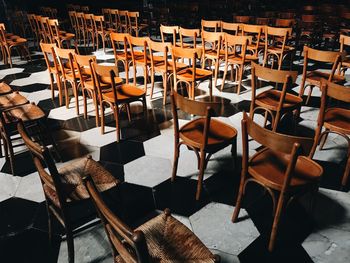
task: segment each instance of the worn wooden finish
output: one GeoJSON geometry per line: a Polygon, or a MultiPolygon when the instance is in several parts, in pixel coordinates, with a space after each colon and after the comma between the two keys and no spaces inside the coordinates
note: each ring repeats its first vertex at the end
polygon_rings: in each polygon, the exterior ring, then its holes
{"type": "Polygon", "coordinates": [[[171,95],[172,108],[174,121],[174,129],[175,141],[174,160],[172,177],[172,181],[174,181],[176,176],[181,145],[185,145],[194,151],[197,157],[198,161],[199,176],[197,185],[196,200],[199,200],[202,191],[203,177],[205,168],[212,154],[224,148],[229,145],[232,145],[232,154],[236,157],[236,151],[235,147],[236,143],[237,131],[232,127],[218,120],[210,118],[221,113],[222,103],[197,101],[186,98],[174,91],[171,95]],[[177,111],[178,108],[190,114],[193,114],[202,117],[193,120],[181,127],[179,125],[177,111]]]}
{"type": "Polygon", "coordinates": [[[284,211],[288,203],[296,196],[309,191],[317,191],[318,187],[318,183],[323,171],[322,167],[309,158],[304,156],[308,154],[313,143],[311,138],[307,138],[291,136],[276,133],[265,129],[256,124],[244,113],[242,124],[242,142],[243,146],[242,165],[241,180],[237,200],[232,219],[233,222],[236,222],[241,207],[242,199],[247,183],[254,182],[264,187],[271,196],[273,203],[273,212],[274,218],[268,248],[270,252],[274,250],[281,215],[284,211]],[[254,140],[263,145],[265,147],[249,158],[248,135],[254,140]]]}

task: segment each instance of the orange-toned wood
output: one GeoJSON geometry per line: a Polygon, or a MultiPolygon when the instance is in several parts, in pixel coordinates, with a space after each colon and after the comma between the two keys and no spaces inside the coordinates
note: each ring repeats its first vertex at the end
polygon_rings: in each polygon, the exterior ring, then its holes
{"type": "Polygon", "coordinates": [[[199,174],[197,186],[196,200],[199,200],[202,192],[203,177],[205,168],[212,154],[232,144],[232,155],[236,156],[236,145],[237,131],[233,127],[211,117],[220,114],[222,105],[221,102],[211,102],[197,101],[186,98],[174,91],[171,95],[172,108],[174,123],[175,142],[173,170],[172,177],[172,181],[175,181],[178,166],[178,162],[180,151],[180,146],[185,145],[194,151],[197,157],[198,161],[199,174]],[[187,113],[196,115],[201,117],[195,119],[180,127],[179,126],[177,109],[178,108],[187,113]]]}
{"type": "Polygon", "coordinates": [[[160,25],[160,30],[161,38],[163,43],[168,42],[165,40],[169,37],[173,38],[172,39],[172,43],[175,47],[177,40],[177,36],[179,32],[179,27],[177,26],[170,26],[160,25]]]}
{"type": "Polygon", "coordinates": [[[350,110],[347,108],[336,107],[332,107],[328,106],[329,99],[331,99],[347,103],[350,103],[350,89],[346,86],[339,85],[327,80],[321,80],[322,90],[321,105],[318,119],[317,126],[315,134],[314,144],[310,155],[313,156],[316,150],[318,144],[321,142],[320,149],[322,149],[327,139],[329,133],[334,133],[341,136],[347,141],[348,145],[348,149],[346,159],[346,164],[341,183],[341,186],[344,190],[348,184],[348,180],[350,172],[350,110]],[[322,131],[323,127],[324,129],[323,133],[322,131]]]}
{"type": "Polygon", "coordinates": [[[341,34],[339,38],[340,46],[340,52],[344,53],[343,54],[343,58],[340,62],[338,70],[338,74],[342,75],[343,76],[345,75],[345,71],[349,68],[350,68],[350,58],[347,54],[347,56],[345,56],[346,54],[345,47],[349,47],[350,45],[350,36],[342,35],[341,34]]]}
{"type": "Polygon", "coordinates": [[[196,48],[197,46],[197,37],[200,37],[200,29],[188,29],[180,27],[179,29],[180,43],[177,43],[177,45],[183,48],[196,48]],[[184,37],[186,40],[190,39],[188,40],[190,41],[184,41],[184,37]]]}
{"type": "Polygon", "coordinates": [[[132,36],[134,33],[136,37],[138,37],[140,33],[141,30],[145,30],[148,26],[149,25],[140,22],[139,20],[139,16],[140,16],[139,12],[133,12],[129,11],[128,14],[128,20],[129,32],[132,36]]]}
{"type": "Polygon", "coordinates": [[[221,21],[219,20],[203,20],[202,18],[201,23],[201,31],[216,32],[220,32],[221,30],[221,21]]]}
{"type": "Polygon", "coordinates": [[[277,133],[265,129],[254,123],[244,112],[242,123],[242,143],[243,147],[242,164],[241,180],[236,204],[232,218],[233,223],[237,220],[246,186],[250,182],[254,182],[265,188],[271,196],[273,203],[273,223],[268,247],[269,251],[273,252],[280,222],[280,218],[287,205],[293,198],[306,192],[317,192],[320,178],[323,173],[322,167],[304,155],[308,155],[312,146],[313,140],[309,138],[291,136],[277,133]],[[254,140],[263,146],[264,148],[249,158],[248,134],[254,140]]]}
{"type": "Polygon", "coordinates": [[[128,85],[129,81],[129,71],[130,65],[132,62],[132,55],[130,50],[129,49],[129,41],[128,43],[129,38],[129,34],[125,33],[121,33],[114,32],[110,33],[110,38],[112,43],[112,47],[114,54],[115,62],[115,66],[118,67],[118,62],[122,62],[123,66],[124,66],[126,82],[128,85]],[[119,49],[120,44],[121,45],[123,46],[123,50],[119,50],[119,49]]]}

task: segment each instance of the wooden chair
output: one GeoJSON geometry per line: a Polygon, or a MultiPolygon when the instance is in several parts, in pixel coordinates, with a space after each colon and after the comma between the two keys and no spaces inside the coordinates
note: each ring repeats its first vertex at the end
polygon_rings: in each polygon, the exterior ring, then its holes
{"type": "Polygon", "coordinates": [[[141,30],[145,30],[148,26],[148,24],[141,23],[139,20],[139,16],[140,16],[139,12],[133,12],[129,11],[127,16],[128,20],[129,31],[130,35],[134,35],[132,34],[135,33],[135,36],[138,38],[141,30]]]}
{"type": "MultiPolygon", "coordinates": [[[[30,127],[36,133],[36,137],[39,138],[42,144],[46,143],[50,143],[58,153],[56,145],[53,139],[47,122],[45,113],[37,106],[33,103],[24,103],[25,98],[22,98],[23,102],[19,101],[20,99],[12,96],[11,105],[7,105],[8,108],[1,109],[0,114],[0,129],[1,139],[3,140],[4,144],[5,159],[9,161],[12,174],[16,176],[16,172],[15,165],[16,167],[14,148],[20,145],[17,143],[13,143],[14,140],[18,140],[18,138],[14,137],[18,133],[16,129],[16,125],[18,121],[22,121],[26,126],[30,127]]],[[[4,99],[2,97],[2,102],[4,99]]]]}
{"type": "Polygon", "coordinates": [[[179,29],[180,43],[177,43],[177,46],[179,46],[183,48],[197,48],[197,37],[200,37],[200,29],[189,29],[180,27],[179,29]],[[186,42],[185,40],[186,37],[186,42]]]}
{"type": "MultiPolygon", "coordinates": [[[[342,76],[345,76],[345,73],[348,68],[350,68],[350,58],[347,54],[347,56],[344,56],[344,57],[341,61],[338,68],[338,74],[342,76]]],[[[340,46],[340,53],[341,51],[344,55],[346,54],[345,47],[349,47],[350,45],[350,36],[342,35],[341,34],[339,38],[340,46]]]]}
{"type": "Polygon", "coordinates": [[[197,157],[198,161],[199,176],[197,185],[196,200],[200,199],[202,188],[204,171],[211,156],[216,152],[232,144],[232,155],[236,156],[236,144],[237,132],[234,128],[216,119],[212,119],[213,116],[220,114],[222,105],[221,102],[208,102],[191,100],[184,97],[176,92],[171,93],[172,108],[174,123],[175,142],[173,172],[171,181],[174,181],[176,176],[181,145],[185,145],[189,148],[194,151],[197,157]],[[181,127],[179,126],[177,109],[178,108],[187,113],[202,117],[194,119],[181,127]]]}
{"type": "Polygon", "coordinates": [[[98,16],[94,15],[94,29],[96,40],[96,50],[98,50],[99,46],[99,38],[101,38],[101,40],[104,53],[105,51],[105,47],[106,43],[104,43],[108,40],[110,32],[106,29],[105,23],[104,16],[98,16]]]}
{"type": "Polygon", "coordinates": [[[287,204],[297,196],[309,191],[317,192],[320,178],[323,173],[322,167],[308,157],[303,156],[308,154],[311,149],[313,141],[311,138],[298,137],[285,135],[264,129],[255,123],[244,113],[242,124],[242,142],[243,146],[242,165],[241,180],[237,200],[232,219],[235,223],[239,215],[243,195],[249,182],[254,182],[264,187],[271,196],[273,203],[273,223],[268,248],[269,251],[273,252],[280,222],[281,215],[284,211],[287,204]],[[254,140],[262,145],[264,148],[249,158],[248,135],[254,140]]]}
{"type": "Polygon", "coordinates": [[[76,53],[74,49],[65,49],[57,48],[56,46],[55,51],[59,64],[60,68],[61,76],[64,88],[66,108],[69,108],[70,101],[69,100],[69,93],[67,85],[67,82],[69,82],[72,88],[74,97],[75,99],[75,106],[77,115],[79,115],[79,110],[78,85],[79,79],[77,70],[75,65],[74,64],[74,54],[76,53]]]}
{"type": "Polygon", "coordinates": [[[50,31],[51,39],[51,43],[55,43],[56,42],[59,48],[63,48],[63,44],[64,42],[66,43],[66,47],[69,48],[71,47],[71,43],[73,40],[74,45],[73,45],[76,50],[77,50],[77,44],[75,40],[75,34],[64,32],[66,31],[61,31],[59,28],[58,20],[56,19],[49,19],[48,22],[50,31]]]}
{"type": "Polygon", "coordinates": [[[111,34],[110,32],[110,37],[114,54],[115,62],[115,66],[118,67],[118,62],[122,62],[123,66],[124,66],[125,72],[126,83],[128,84],[129,82],[129,71],[130,65],[132,62],[132,55],[130,50],[129,49],[129,41],[128,43],[129,38],[129,34],[125,33],[120,33],[112,32],[111,34]],[[119,49],[120,43],[123,47],[123,51],[119,49]]]}
{"type": "Polygon", "coordinates": [[[177,47],[172,47],[172,60],[174,64],[175,69],[179,68],[179,70],[174,72],[174,86],[176,91],[178,87],[178,84],[183,83],[186,85],[187,90],[189,98],[193,100],[195,99],[195,87],[196,89],[201,81],[209,80],[209,86],[210,98],[212,95],[212,71],[200,68],[197,65],[198,60],[202,57],[202,49],[197,48],[193,49],[177,47]],[[189,67],[180,69],[177,64],[180,58],[183,62],[185,58],[189,60],[191,64],[189,67]]]}
{"type": "Polygon", "coordinates": [[[105,21],[106,28],[112,28],[113,26],[112,22],[111,11],[113,9],[107,8],[102,8],[101,13],[102,11],[102,16],[104,17],[104,21],[105,21]]]}
{"type": "Polygon", "coordinates": [[[163,260],[174,262],[196,262],[209,263],[219,262],[220,258],[212,254],[199,239],[199,238],[184,225],[170,214],[170,210],[166,209],[163,213],[149,220],[134,230],[127,225],[116,215],[109,209],[100,195],[93,181],[89,176],[85,180],[86,186],[93,201],[99,216],[104,227],[112,248],[114,262],[137,262],[141,263],[152,262],[163,260]]]}
{"type": "Polygon", "coordinates": [[[118,17],[119,25],[121,32],[125,33],[129,33],[128,16],[128,11],[124,10],[119,10],[118,13],[118,17]]]}
{"type": "Polygon", "coordinates": [[[227,33],[231,35],[238,35],[240,30],[240,24],[236,23],[231,23],[222,21],[221,24],[221,32],[227,33]]]}
{"type": "Polygon", "coordinates": [[[214,87],[216,87],[217,83],[217,79],[219,71],[220,62],[222,62],[224,58],[224,54],[222,51],[222,41],[224,38],[224,33],[218,32],[210,32],[202,31],[202,64],[202,68],[204,69],[207,61],[210,61],[209,66],[210,68],[213,64],[214,66],[214,87]]]}
{"type": "Polygon", "coordinates": [[[267,26],[271,25],[271,22],[272,18],[268,17],[256,17],[255,20],[255,24],[258,25],[267,26]]]}
{"type": "Polygon", "coordinates": [[[235,68],[236,76],[235,80],[239,82],[238,83],[237,94],[240,94],[241,86],[244,70],[246,63],[246,52],[249,41],[248,37],[242,36],[234,36],[226,33],[224,36],[224,40],[225,54],[224,59],[225,65],[223,78],[221,88],[222,92],[225,84],[228,67],[231,66],[231,81],[233,77],[233,71],[235,68]]]}
{"type": "Polygon", "coordinates": [[[90,40],[92,43],[92,47],[94,50],[95,46],[95,35],[96,35],[94,23],[94,16],[95,15],[91,14],[84,13],[84,17],[83,15],[84,21],[84,28],[85,34],[84,45],[85,47],[90,45],[90,40]]]}
{"type": "Polygon", "coordinates": [[[341,59],[342,54],[340,52],[330,51],[324,51],[318,50],[305,46],[304,47],[304,62],[302,78],[299,95],[301,97],[303,96],[306,87],[310,86],[309,93],[306,102],[307,105],[312,93],[312,91],[315,86],[320,87],[321,81],[322,78],[329,79],[327,80],[339,83],[345,81],[344,76],[336,75],[335,73],[339,63],[341,59]],[[325,72],[317,70],[308,71],[308,64],[309,60],[318,61],[316,62],[327,64],[325,63],[332,64],[332,68],[330,73],[325,72]]]}
{"type": "Polygon", "coordinates": [[[131,59],[133,66],[134,77],[133,82],[134,86],[136,86],[136,79],[137,67],[140,66],[143,68],[144,76],[144,89],[147,90],[147,87],[149,72],[148,72],[151,65],[151,64],[148,53],[148,48],[147,44],[150,39],[149,37],[134,37],[129,35],[128,37],[128,41],[131,54],[131,59]]]}
{"type": "Polygon", "coordinates": [[[35,42],[34,44],[37,48],[39,45],[40,39],[39,35],[35,18],[35,14],[28,14],[27,17],[32,33],[35,42]]]}
{"type": "Polygon", "coordinates": [[[71,26],[71,27],[74,31],[75,35],[78,36],[78,28],[76,16],[76,12],[74,11],[69,11],[68,13],[71,26]]]}
{"type": "Polygon", "coordinates": [[[80,12],[76,12],[77,28],[77,40],[79,44],[80,44],[83,39],[84,46],[86,46],[86,35],[84,13],[80,12]]]}
{"type": "Polygon", "coordinates": [[[50,242],[52,242],[53,233],[52,232],[52,219],[56,218],[60,224],[64,227],[68,249],[68,263],[74,263],[74,244],[73,235],[85,228],[80,227],[89,222],[88,226],[92,226],[92,220],[96,218],[96,213],[88,209],[84,206],[84,201],[90,198],[89,192],[87,191],[82,179],[90,173],[100,192],[105,191],[117,186],[120,182],[115,178],[97,162],[93,160],[90,156],[76,160],[58,169],[55,164],[47,147],[42,147],[32,140],[29,136],[21,122],[17,126],[18,131],[30,152],[32,156],[35,165],[39,174],[46,201],[46,206],[48,218],[48,231],[50,242]],[[80,214],[78,220],[74,220],[73,213],[79,206],[85,208],[83,214],[80,214]]]}
{"type": "Polygon", "coordinates": [[[247,54],[246,58],[251,60],[253,61],[257,61],[259,52],[264,49],[265,45],[262,41],[261,37],[263,33],[263,27],[258,25],[254,25],[244,24],[241,26],[242,30],[242,36],[251,36],[252,41],[248,44],[247,49],[247,54]]]}
{"type": "Polygon", "coordinates": [[[350,172],[350,125],[349,127],[350,119],[350,111],[348,108],[336,107],[331,107],[327,106],[329,99],[332,99],[343,102],[347,104],[350,102],[350,91],[348,87],[336,84],[326,80],[322,80],[322,90],[321,105],[316,128],[314,143],[310,156],[312,157],[316,150],[317,145],[321,142],[320,149],[321,151],[327,139],[329,133],[334,133],[342,137],[346,140],[348,144],[348,148],[346,160],[346,165],[341,184],[342,188],[345,189],[347,185],[350,172]],[[323,127],[325,130],[322,132],[323,127]]]}
{"type": "Polygon", "coordinates": [[[251,23],[253,19],[253,17],[251,16],[241,15],[237,15],[239,16],[234,16],[234,22],[238,23],[247,24],[251,23]]]}
{"type": "Polygon", "coordinates": [[[129,103],[137,101],[141,101],[143,105],[145,115],[147,110],[146,99],[146,89],[141,89],[135,86],[127,84],[122,84],[122,79],[118,77],[119,73],[117,67],[113,66],[98,65],[97,63],[91,62],[92,67],[93,71],[93,78],[95,86],[97,87],[99,103],[100,103],[101,129],[101,133],[104,134],[105,122],[105,107],[108,106],[113,110],[114,117],[116,122],[116,139],[119,143],[121,131],[119,123],[119,106],[121,105],[126,107],[129,119],[131,119],[130,114],[129,103]]]}
{"type": "Polygon", "coordinates": [[[171,43],[175,46],[176,46],[177,40],[177,35],[179,32],[179,27],[177,26],[168,26],[160,25],[160,31],[162,43],[169,42],[165,40],[169,39],[167,38],[170,37],[172,38],[172,42],[169,43],[171,43]]]}
{"type": "Polygon", "coordinates": [[[321,33],[322,25],[319,16],[314,14],[305,14],[301,16],[300,26],[299,41],[301,44],[305,44],[313,46],[317,43],[321,33]]]}
{"type": "Polygon", "coordinates": [[[284,19],[280,18],[275,20],[275,27],[287,28],[291,28],[296,24],[295,19],[284,19]]]}
{"type": "MultiPolygon", "coordinates": [[[[272,131],[276,131],[281,118],[287,114],[293,114],[295,110],[300,111],[303,100],[298,96],[286,92],[292,88],[298,75],[298,71],[286,71],[269,69],[252,62],[251,70],[252,74],[251,82],[252,92],[252,100],[250,108],[250,116],[253,120],[256,110],[263,110],[265,113],[265,118],[264,127],[266,126],[268,114],[270,114],[272,131]],[[258,95],[256,94],[257,88],[257,84],[262,80],[274,83],[283,85],[282,90],[275,89],[271,89],[263,92],[258,95]]],[[[297,114],[294,114],[294,119],[296,118],[297,114]]]]}
{"type": "Polygon", "coordinates": [[[59,105],[62,106],[63,104],[63,95],[61,79],[62,72],[61,74],[59,63],[55,52],[56,44],[52,44],[40,43],[41,50],[44,56],[44,57],[49,74],[51,91],[51,95],[52,101],[54,98],[54,82],[56,81],[59,93],[59,105]]]}
{"type": "Polygon", "coordinates": [[[201,22],[201,31],[216,32],[220,32],[221,30],[221,21],[217,20],[213,20],[211,21],[202,19],[201,22]]]}
{"type": "Polygon", "coordinates": [[[265,48],[263,65],[265,66],[268,64],[269,58],[272,59],[271,68],[273,68],[275,59],[276,58],[278,62],[278,69],[280,70],[282,66],[283,60],[288,56],[290,56],[290,70],[292,69],[294,53],[295,53],[295,48],[287,45],[287,41],[289,37],[292,33],[292,28],[279,28],[266,26],[265,29],[265,48]]]}
{"type": "Polygon", "coordinates": [[[117,9],[110,9],[111,22],[109,30],[111,32],[121,32],[121,27],[119,17],[119,10],[117,9]]]}
{"type": "Polygon", "coordinates": [[[92,70],[90,61],[96,62],[96,56],[86,55],[82,55],[74,54],[74,61],[77,66],[77,74],[80,81],[79,85],[80,85],[83,97],[84,109],[84,118],[87,119],[87,97],[90,97],[93,101],[95,109],[95,115],[96,127],[100,126],[99,125],[98,96],[97,88],[94,83],[92,76],[92,70]]]}

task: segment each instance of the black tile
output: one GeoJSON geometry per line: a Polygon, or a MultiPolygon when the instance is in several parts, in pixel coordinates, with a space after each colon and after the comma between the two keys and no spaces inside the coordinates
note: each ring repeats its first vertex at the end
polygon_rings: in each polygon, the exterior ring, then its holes
{"type": "MultiPolygon", "coordinates": [[[[29,152],[25,151],[26,152],[19,153],[14,155],[14,163],[15,175],[18,176],[25,176],[30,174],[36,171],[36,169],[31,156],[29,152]]],[[[1,170],[1,172],[9,174],[12,174],[11,170],[10,161],[6,160],[1,170]]]]}
{"type": "Polygon", "coordinates": [[[100,152],[100,160],[103,161],[120,164],[125,164],[132,161],[145,155],[143,144],[140,142],[130,140],[124,141],[123,140],[118,143],[114,142],[105,146],[101,147],[100,152]]]}

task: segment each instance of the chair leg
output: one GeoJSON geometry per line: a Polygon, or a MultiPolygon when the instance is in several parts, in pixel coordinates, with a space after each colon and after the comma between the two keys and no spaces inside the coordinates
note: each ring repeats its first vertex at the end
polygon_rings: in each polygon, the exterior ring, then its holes
{"type": "Polygon", "coordinates": [[[104,105],[101,101],[100,105],[101,121],[101,134],[104,134],[105,129],[104,125],[105,127],[105,122],[104,109],[104,105]]]}
{"type": "Polygon", "coordinates": [[[219,69],[219,61],[220,63],[219,59],[217,59],[215,64],[214,79],[214,87],[218,86],[217,85],[217,80],[219,69]]]}
{"type": "Polygon", "coordinates": [[[199,200],[201,195],[203,183],[203,179],[205,167],[206,161],[206,155],[204,151],[201,151],[200,156],[200,164],[199,175],[197,185],[196,200],[199,200]]]}
{"type": "MultiPolygon", "coordinates": [[[[235,208],[232,217],[231,221],[234,223],[235,223],[239,215],[240,210],[243,197],[244,191],[245,179],[241,178],[241,180],[239,188],[239,192],[237,198],[235,208]]],[[[243,174],[243,171],[242,172],[243,174]]]]}
{"type": "Polygon", "coordinates": [[[327,128],[326,130],[320,139],[322,139],[320,143],[320,150],[323,150],[323,148],[325,144],[328,137],[329,131],[327,128]]]}
{"type": "Polygon", "coordinates": [[[118,105],[114,105],[114,114],[116,126],[116,141],[119,142],[120,140],[120,132],[119,117],[119,109],[118,105]]]}
{"type": "Polygon", "coordinates": [[[163,100],[163,105],[167,104],[166,103],[167,97],[168,87],[167,76],[165,72],[163,75],[163,87],[164,91],[163,100]]]}
{"type": "Polygon", "coordinates": [[[310,88],[307,99],[305,103],[305,105],[308,105],[309,102],[312,94],[313,88],[315,86],[311,86],[310,84],[310,88]]]}
{"type": "Polygon", "coordinates": [[[348,153],[347,160],[346,168],[345,169],[342,180],[342,188],[345,189],[347,185],[348,181],[348,179],[350,172],[350,153],[348,153]]]}
{"type": "MultiPolygon", "coordinates": [[[[154,86],[155,78],[154,73],[155,75],[155,73],[151,67],[151,88],[150,95],[150,99],[153,99],[154,86]]],[[[164,75],[163,77],[163,82],[164,80],[164,75]]],[[[163,85],[164,87],[164,84],[163,85]]]]}
{"type": "Polygon", "coordinates": [[[223,91],[225,83],[227,72],[228,68],[228,64],[226,62],[225,65],[223,77],[221,87],[221,91],[223,91]]]}
{"type": "Polygon", "coordinates": [[[66,236],[68,251],[68,262],[70,263],[74,263],[75,259],[74,258],[74,243],[73,234],[71,230],[66,228],[66,236]]]}
{"type": "Polygon", "coordinates": [[[282,211],[284,207],[285,198],[284,194],[281,193],[277,206],[277,207],[273,223],[270,239],[268,247],[268,249],[271,253],[274,249],[275,243],[279,225],[279,223],[282,211]]]}
{"type": "Polygon", "coordinates": [[[244,65],[241,65],[239,68],[238,84],[238,95],[240,94],[242,82],[243,75],[244,65]]]}
{"type": "Polygon", "coordinates": [[[175,140],[174,156],[173,168],[171,180],[173,182],[175,180],[177,172],[178,164],[179,155],[180,151],[180,146],[178,142],[176,141],[175,140]]]}

